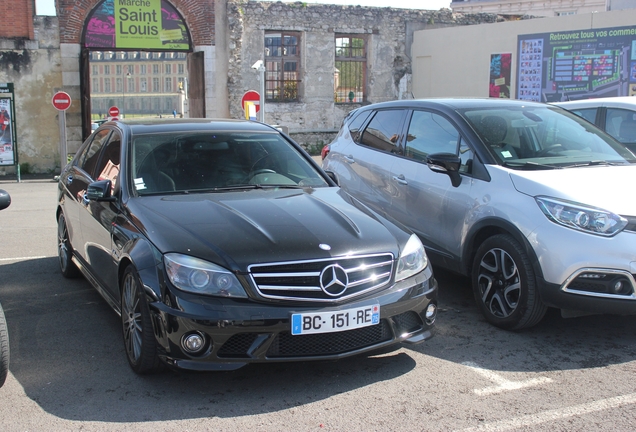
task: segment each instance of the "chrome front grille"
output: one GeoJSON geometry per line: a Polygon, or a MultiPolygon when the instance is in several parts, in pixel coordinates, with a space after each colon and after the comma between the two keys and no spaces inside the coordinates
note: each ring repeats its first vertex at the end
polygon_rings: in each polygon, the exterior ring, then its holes
{"type": "Polygon", "coordinates": [[[260,295],[268,299],[322,302],[331,302],[342,301],[382,287],[390,283],[392,277],[393,261],[393,254],[381,254],[379,255],[351,256],[319,260],[261,264],[253,265],[249,267],[250,276],[260,295]],[[335,283],[329,286],[330,280],[335,283]]]}

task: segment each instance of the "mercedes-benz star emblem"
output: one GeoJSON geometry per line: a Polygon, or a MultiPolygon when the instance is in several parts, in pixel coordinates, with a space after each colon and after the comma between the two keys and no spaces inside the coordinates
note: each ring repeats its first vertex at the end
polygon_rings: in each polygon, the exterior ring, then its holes
{"type": "Polygon", "coordinates": [[[344,293],[347,288],[348,282],[348,276],[344,268],[337,264],[332,264],[323,269],[320,275],[320,285],[322,290],[328,295],[334,297],[339,296],[344,293]]]}

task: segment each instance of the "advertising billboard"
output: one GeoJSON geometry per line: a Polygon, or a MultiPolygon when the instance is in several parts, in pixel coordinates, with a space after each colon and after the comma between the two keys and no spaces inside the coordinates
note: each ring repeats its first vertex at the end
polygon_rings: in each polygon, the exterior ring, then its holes
{"type": "Polygon", "coordinates": [[[15,165],[13,134],[11,112],[12,114],[11,103],[11,98],[0,98],[0,166],[9,165],[15,165]]]}
{"type": "Polygon", "coordinates": [[[551,102],[602,97],[636,95],[636,26],[607,28],[523,35],[518,36],[518,54],[516,99],[551,102]]]}
{"type": "Polygon", "coordinates": [[[190,49],[190,39],[184,20],[172,5],[167,0],[103,0],[88,17],[84,35],[84,43],[86,47],[98,49],[128,48],[133,49],[164,50],[177,51],[190,49]]]}

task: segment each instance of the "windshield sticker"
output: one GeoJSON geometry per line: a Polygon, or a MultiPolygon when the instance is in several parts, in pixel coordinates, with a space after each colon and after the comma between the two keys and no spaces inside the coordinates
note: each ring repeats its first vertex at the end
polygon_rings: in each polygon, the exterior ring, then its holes
{"type": "Polygon", "coordinates": [[[135,189],[138,190],[142,190],[146,189],[146,186],[144,181],[143,178],[136,178],[134,179],[135,189]]]}

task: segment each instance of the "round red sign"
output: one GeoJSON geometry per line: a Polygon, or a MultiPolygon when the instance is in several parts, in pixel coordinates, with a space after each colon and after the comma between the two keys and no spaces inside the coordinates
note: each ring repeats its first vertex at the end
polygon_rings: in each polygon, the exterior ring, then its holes
{"type": "Polygon", "coordinates": [[[52,99],[52,103],[55,108],[60,111],[64,111],[68,109],[71,105],[71,99],[70,95],[65,92],[60,91],[60,92],[55,93],[52,99]]]}
{"type": "Polygon", "coordinates": [[[120,112],[118,107],[114,106],[110,107],[112,108],[109,108],[109,112],[108,113],[110,117],[118,117],[120,112]]]}
{"type": "Polygon", "coordinates": [[[241,103],[243,110],[245,110],[245,103],[248,102],[253,102],[255,106],[256,112],[260,112],[260,94],[256,91],[250,90],[245,93],[242,98],[241,103]]]}

